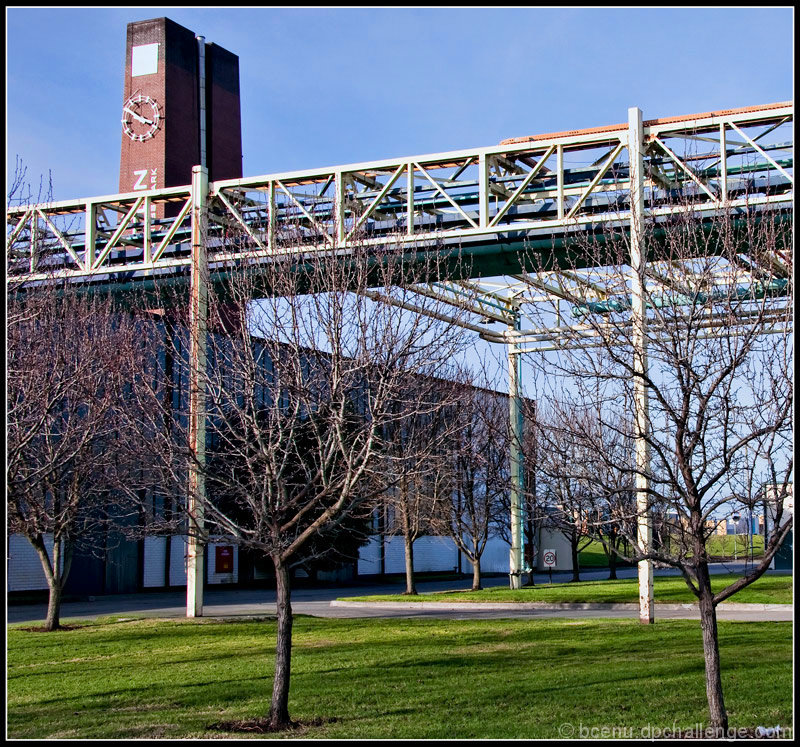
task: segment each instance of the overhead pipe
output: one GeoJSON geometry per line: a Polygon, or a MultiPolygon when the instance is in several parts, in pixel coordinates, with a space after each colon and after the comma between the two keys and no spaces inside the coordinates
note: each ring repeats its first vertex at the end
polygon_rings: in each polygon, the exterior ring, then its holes
{"type": "MultiPolygon", "coordinates": [[[[698,305],[722,302],[730,300],[743,301],[759,300],[768,297],[776,297],[787,296],[789,289],[789,279],[776,278],[767,283],[756,281],[750,284],[741,284],[714,289],[709,293],[700,292],[690,295],[683,293],[668,293],[657,296],[650,296],[645,308],[664,308],[673,306],[698,305]]],[[[583,317],[593,313],[604,314],[632,310],[632,295],[613,297],[604,301],[584,303],[573,307],[571,312],[574,317],[583,317]]]]}

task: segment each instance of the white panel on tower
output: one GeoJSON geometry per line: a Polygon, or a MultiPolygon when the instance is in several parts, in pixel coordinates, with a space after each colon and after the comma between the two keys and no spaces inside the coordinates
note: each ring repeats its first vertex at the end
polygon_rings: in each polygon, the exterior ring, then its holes
{"type": "Polygon", "coordinates": [[[133,46],[131,49],[131,73],[132,77],[157,73],[158,69],[158,43],[154,43],[145,45],[133,46]]]}

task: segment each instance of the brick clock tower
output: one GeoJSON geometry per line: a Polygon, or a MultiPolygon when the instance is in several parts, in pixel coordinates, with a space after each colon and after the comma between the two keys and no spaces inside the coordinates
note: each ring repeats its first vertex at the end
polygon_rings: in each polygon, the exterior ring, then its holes
{"type": "MultiPolygon", "coordinates": [[[[167,18],[159,18],[128,24],[121,127],[122,131],[119,190],[123,193],[191,184],[193,165],[203,165],[208,168],[210,180],[242,177],[242,152],[238,57],[213,43],[206,43],[203,38],[167,18]]],[[[165,208],[161,206],[154,217],[163,217],[165,208]]]]}

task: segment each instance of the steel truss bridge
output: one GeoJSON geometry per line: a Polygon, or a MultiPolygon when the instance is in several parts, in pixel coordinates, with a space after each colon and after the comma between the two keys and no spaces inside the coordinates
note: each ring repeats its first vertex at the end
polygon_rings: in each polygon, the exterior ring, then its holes
{"type": "MultiPolygon", "coordinates": [[[[325,248],[394,247],[409,254],[450,251],[455,259],[446,275],[413,290],[445,301],[473,316],[459,323],[490,341],[508,344],[512,424],[519,439],[520,352],[555,349],[565,337],[564,323],[545,329],[525,309],[538,303],[581,296],[588,303],[575,314],[630,309],[634,347],[645,343],[639,327],[647,314],[643,292],[661,289],[674,303],[674,289],[657,271],[645,273],[639,226],[669,221],[685,214],[689,203],[696,223],[721,215],[793,216],[793,102],[780,103],[644,121],[638,108],[630,108],[626,124],[510,139],[496,146],[238,179],[209,182],[203,169],[196,166],[192,185],[7,208],[8,283],[65,278],[120,290],[151,287],[158,282],[194,282],[200,245],[212,279],[237,259],[272,261],[288,255],[310,255],[325,248]],[[576,235],[603,235],[616,229],[627,232],[631,249],[631,281],[622,289],[605,270],[567,251],[576,235]],[[548,257],[547,268],[528,268],[520,259],[523,250],[548,257]]],[[[791,281],[791,246],[755,260],[744,251],[736,268],[721,267],[715,282],[719,292],[788,299],[791,281]]],[[[521,514],[512,497],[512,586],[522,570],[521,514]]],[[[591,330],[573,315],[569,332],[591,330]]],[[[646,418],[646,392],[641,392],[638,418],[646,418]]],[[[511,471],[519,476],[519,454],[513,451],[511,471]]],[[[193,294],[195,312],[203,300],[193,294]]],[[[646,496],[645,483],[637,495],[646,496]]]]}
{"type": "MultiPolygon", "coordinates": [[[[568,296],[564,289],[583,283],[595,301],[605,302],[620,290],[603,288],[601,273],[588,266],[579,274],[573,256],[567,265],[563,250],[572,235],[627,227],[631,219],[631,122],[612,126],[506,140],[497,146],[208,183],[199,196],[193,185],[7,208],[7,242],[10,278],[47,279],[55,276],[124,288],[188,276],[191,265],[191,222],[195,208],[206,209],[208,262],[211,273],[241,257],[270,259],[287,253],[311,253],[323,247],[390,246],[411,252],[450,249],[462,260],[457,271],[470,277],[449,276],[421,291],[450,299],[457,305],[470,304],[479,320],[515,325],[522,305],[544,295],[568,296]],[[520,265],[520,251],[538,251],[552,255],[552,270],[533,275],[520,265]]],[[[685,212],[688,199],[697,218],[721,213],[786,210],[793,204],[793,103],[784,103],[641,122],[637,152],[642,156],[641,189],[645,218],[655,222],[685,212]]],[[[771,274],[788,278],[790,257],[775,255],[771,274]]],[[[478,330],[489,339],[501,340],[484,326],[478,330]]]]}

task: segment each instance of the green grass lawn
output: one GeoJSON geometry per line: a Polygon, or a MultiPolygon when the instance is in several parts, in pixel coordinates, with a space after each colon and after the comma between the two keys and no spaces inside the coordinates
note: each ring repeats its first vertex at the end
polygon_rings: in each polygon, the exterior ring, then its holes
{"type": "MultiPolygon", "coordinates": [[[[648,627],[630,620],[529,620],[325,619],[300,616],[295,619],[290,714],[308,725],[285,736],[319,738],[554,738],[594,727],[629,729],[623,736],[640,736],[642,728],[690,728],[707,721],[701,634],[697,621],[669,620],[648,627]]],[[[269,707],[275,637],[275,621],[152,620],[116,621],[109,619],[54,633],[27,632],[17,625],[8,629],[7,736],[16,739],[208,738],[243,735],[207,730],[212,723],[265,716],[269,707]]],[[[725,698],[732,728],[792,724],[792,623],[721,622],[719,628],[725,698]]]]}
{"type": "MultiPolygon", "coordinates": [[[[410,596],[400,594],[348,597],[348,601],[387,601],[498,602],[605,603],[638,603],[638,579],[620,579],[559,583],[540,583],[535,586],[514,590],[504,587],[494,587],[475,592],[471,591],[434,592],[410,596]]],[[[734,603],[769,603],[792,604],[792,575],[764,575],[754,583],[730,597],[727,601],[734,603]]],[[[696,603],[696,599],[691,593],[682,577],[655,576],[654,581],[654,595],[656,603],[696,603]]],[[[739,576],[721,574],[712,576],[712,589],[719,591],[739,576]]]]}
{"type": "MultiPolygon", "coordinates": [[[[745,534],[740,535],[710,536],[706,544],[707,552],[713,557],[737,559],[742,560],[746,557],[762,558],[764,550],[764,537],[757,535],[752,536],[753,545],[751,554],[750,545],[750,538],[745,534]]],[[[579,552],[579,564],[581,568],[599,568],[608,567],[608,558],[601,543],[593,540],[585,549],[579,552]]],[[[623,567],[631,565],[622,561],[618,561],[618,567],[623,567]]]]}
{"type": "MultiPolygon", "coordinates": [[[[585,549],[579,552],[579,564],[581,568],[604,568],[609,566],[608,557],[605,552],[602,543],[593,540],[585,549]]],[[[618,559],[617,563],[617,567],[628,567],[630,564],[618,559]]]]}
{"type": "MultiPolygon", "coordinates": [[[[752,549],[750,545],[750,537],[744,533],[737,535],[713,535],[708,538],[706,544],[706,549],[709,556],[716,558],[736,559],[741,561],[750,557],[757,559],[762,558],[764,551],[764,536],[754,535],[752,539],[752,549]]],[[[671,552],[680,553],[684,552],[689,556],[693,555],[690,551],[681,549],[674,545],[675,539],[668,541],[667,549],[671,552]]],[[[602,545],[599,551],[602,552],[602,545]]]]}
{"type": "MultiPolygon", "coordinates": [[[[709,537],[706,543],[706,548],[708,553],[713,556],[718,556],[742,559],[751,556],[750,543],[750,536],[743,534],[738,535],[728,535],[722,536],[716,535],[709,537]]],[[[754,535],[752,538],[752,556],[756,558],[763,558],[764,548],[764,536],[754,535]]]]}

